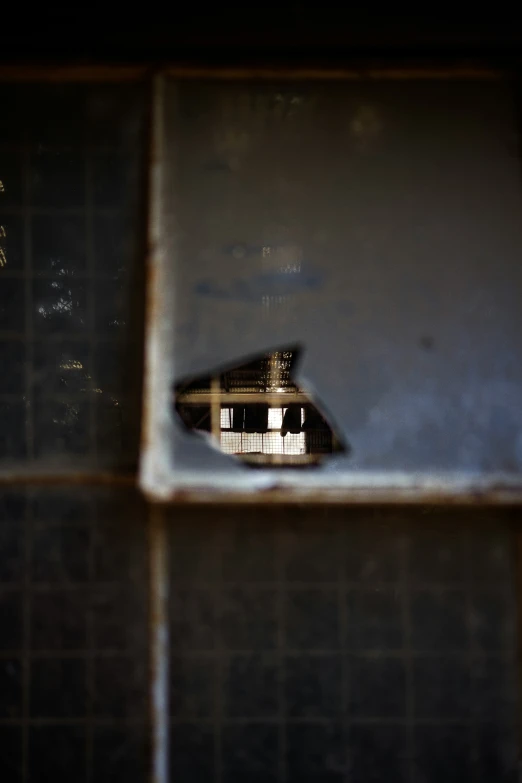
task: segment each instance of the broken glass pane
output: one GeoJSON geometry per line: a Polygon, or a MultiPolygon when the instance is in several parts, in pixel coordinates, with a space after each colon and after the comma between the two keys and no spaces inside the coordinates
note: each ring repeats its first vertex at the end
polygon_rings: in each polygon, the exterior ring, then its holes
{"type": "MultiPolygon", "coordinates": [[[[156,258],[152,296],[151,351],[144,466],[144,484],[167,497],[172,488],[200,484],[248,489],[256,485],[318,487],[428,487],[451,492],[486,487],[522,488],[522,318],[518,292],[522,287],[522,192],[515,140],[518,134],[514,95],[502,80],[426,79],[277,82],[277,80],[167,80],[160,98],[162,175],[155,202],[156,258]],[[243,357],[267,356],[276,346],[302,346],[302,359],[295,380],[336,424],[335,438],[352,449],[332,454],[313,471],[261,475],[210,447],[211,440],[192,437],[173,414],[172,386],[238,366],[243,357]]],[[[232,410],[223,448],[236,452],[240,447],[232,410]]],[[[265,433],[266,450],[275,448],[265,433]]],[[[252,440],[245,448],[259,450],[252,440]]]]}
{"type": "Polygon", "coordinates": [[[310,395],[295,383],[293,373],[300,351],[294,348],[271,352],[208,376],[203,376],[177,384],[175,391],[175,405],[177,413],[186,428],[200,434],[208,433],[223,453],[233,455],[252,465],[304,466],[318,463],[326,455],[345,451],[324,414],[320,411],[310,395]]]}

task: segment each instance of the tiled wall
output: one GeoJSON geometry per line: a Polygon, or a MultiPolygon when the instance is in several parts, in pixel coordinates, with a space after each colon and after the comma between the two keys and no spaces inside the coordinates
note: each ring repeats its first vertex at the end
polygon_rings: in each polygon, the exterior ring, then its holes
{"type": "MultiPolygon", "coordinates": [[[[140,86],[71,84],[67,85],[1,85],[0,90],[0,340],[0,471],[121,470],[136,469],[138,449],[143,317],[143,227],[146,90],[140,86]]],[[[60,489],[5,489],[0,492],[0,781],[146,781],[148,765],[148,663],[146,510],[140,495],[130,490],[69,488],[66,476],[60,489]]]]}
{"type": "Polygon", "coordinates": [[[516,771],[516,684],[512,554],[512,538],[507,519],[495,514],[405,511],[399,512],[360,512],[301,508],[255,512],[235,509],[172,514],[171,699],[172,781],[316,781],[449,783],[453,781],[512,781],[516,771]]]}
{"type": "Polygon", "coordinates": [[[0,779],[6,783],[17,781],[146,781],[148,731],[147,684],[148,680],[147,573],[145,510],[140,497],[126,490],[63,490],[1,491],[0,499],[0,779]]]}
{"type": "MultiPolygon", "coordinates": [[[[478,513],[358,512],[293,509],[272,512],[225,509],[173,512],[170,521],[171,590],[171,661],[170,692],[172,781],[296,781],[307,780],[419,782],[515,780],[517,748],[515,645],[511,520],[504,515],[478,513]]],[[[148,778],[148,665],[146,508],[130,490],[2,492],[0,507],[0,763],[3,781],[69,780],[142,782],[148,778]]]]}
{"type": "Polygon", "coordinates": [[[32,466],[42,465],[49,471],[60,467],[127,468],[136,466],[142,357],[143,248],[144,226],[141,220],[145,177],[145,92],[140,86],[76,85],[59,86],[1,85],[0,92],[0,245],[3,251],[0,268],[0,464],[7,468],[22,463],[32,466]]]}

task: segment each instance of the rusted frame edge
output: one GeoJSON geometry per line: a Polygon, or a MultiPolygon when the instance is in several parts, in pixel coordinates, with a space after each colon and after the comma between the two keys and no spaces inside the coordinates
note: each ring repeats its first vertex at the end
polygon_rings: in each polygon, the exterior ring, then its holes
{"type": "Polygon", "coordinates": [[[27,469],[18,470],[0,470],[0,486],[16,485],[16,486],[29,484],[37,486],[74,485],[83,485],[102,486],[107,485],[132,487],[137,485],[137,475],[133,473],[99,472],[66,471],[58,472],[46,472],[27,469]]]}
{"type": "MultiPolygon", "coordinates": [[[[522,505],[522,487],[474,488],[457,491],[442,487],[438,490],[420,487],[340,487],[330,488],[282,487],[278,488],[243,490],[239,488],[227,490],[207,486],[184,488],[170,491],[162,500],[175,504],[244,504],[248,505],[318,503],[353,505],[372,503],[390,505],[424,505],[428,504],[457,506],[492,505],[522,505]]],[[[32,485],[46,487],[74,485],[92,486],[137,487],[139,476],[133,473],[89,472],[61,472],[51,473],[7,471],[0,473],[0,487],[32,485]]],[[[146,487],[145,494],[148,500],[157,504],[159,499],[154,490],[146,487]]]]}
{"type": "Polygon", "coordinates": [[[141,488],[153,495],[159,486],[167,486],[170,482],[170,453],[166,435],[169,430],[170,418],[171,388],[165,373],[170,376],[172,367],[165,360],[170,344],[170,336],[173,332],[175,304],[172,297],[175,285],[172,267],[167,263],[166,236],[175,242],[176,226],[165,221],[163,202],[166,197],[164,169],[173,165],[173,160],[169,157],[164,138],[165,114],[165,80],[162,74],[157,74],[152,83],[152,127],[150,136],[149,171],[148,253],[146,264],[145,353],[142,406],[140,466],[140,480],[141,488]]]}
{"type": "Polygon", "coordinates": [[[174,505],[256,505],[263,506],[268,504],[287,505],[298,505],[304,503],[308,505],[330,505],[357,506],[370,504],[388,506],[425,506],[430,505],[459,507],[492,506],[499,507],[522,506],[522,488],[509,490],[474,489],[458,492],[447,489],[435,490],[420,488],[350,488],[334,489],[320,488],[308,490],[302,487],[293,487],[244,490],[240,489],[220,490],[206,486],[195,488],[183,488],[162,494],[160,500],[153,489],[145,488],[144,492],[148,501],[152,503],[165,502],[174,505]]]}
{"type": "Polygon", "coordinates": [[[154,70],[150,64],[142,65],[88,65],[44,65],[40,66],[30,65],[16,65],[0,65],[0,83],[114,83],[142,81],[153,74],[154,70]]]}
{"type": "Polygon", "coordinates": [[[423,66],[366,66],[340,68],[318,67],[235,67],[199,67],[171,65],[166,64],[161,70],[164,75],[178,80],[255,80],[350,81],[373,80],[426,80],[447,79],[500,80],[509,77],[513,71],[513,67],[489,67],[477,63],[440,67],[435,64],[423,66]]]}
{"type": "Polygon", "coordinates": [[[424,80],[447,79],[496,80],[508,78],[513,72],[513,67],[490,67],[479,64],[458,64],[442,67],[435,64],[422,66],[367,66],[335,68],[326,67],[262,67],[240,66],[236,67],[206,66],[185,66],[173,64],[156,64],[150,63],[135,65],[88,64],[80,65],[0,65],[0,83],[53,83],[132,82],[148,79],[159,73],[180,80],[282,80],[315,81],[319,80],[346,81],[375,80],[424,80]]]}

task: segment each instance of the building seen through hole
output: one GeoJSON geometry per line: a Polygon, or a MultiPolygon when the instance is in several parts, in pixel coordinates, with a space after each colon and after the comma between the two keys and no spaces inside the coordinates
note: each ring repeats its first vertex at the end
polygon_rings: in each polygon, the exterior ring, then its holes
{"type": "Polygon", "coordinates": [[[238,366],[231,367],[214,376],[210,375],[189,380],[176,386],[176,409],[185,427],[195,432],[211,434],[224,453],[237,456],[247,463],[269,465],[308,465],[317,463],[326,455],[346,450],[321,411],[313,403],[309,394],[295,383],[293,376],[300,352],[296,348],[264,354],[238,366]]]}

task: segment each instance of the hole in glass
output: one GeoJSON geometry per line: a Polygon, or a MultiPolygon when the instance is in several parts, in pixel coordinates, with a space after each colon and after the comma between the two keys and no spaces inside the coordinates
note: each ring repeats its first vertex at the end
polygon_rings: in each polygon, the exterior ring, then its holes
{"type": "Polygon", "coordinates": [[[288,348],[258,355],[212,374],[186,379],[175,386],[175,409],[185,428],[192,432],[210,436],[223,453],[234,456],[252,466],[305,466],[317,464],[324,458],[334,453],[351,451],[349,446],[341,440],[319,402],[293,380],[300,353],[299,348],[288,348]]]}

